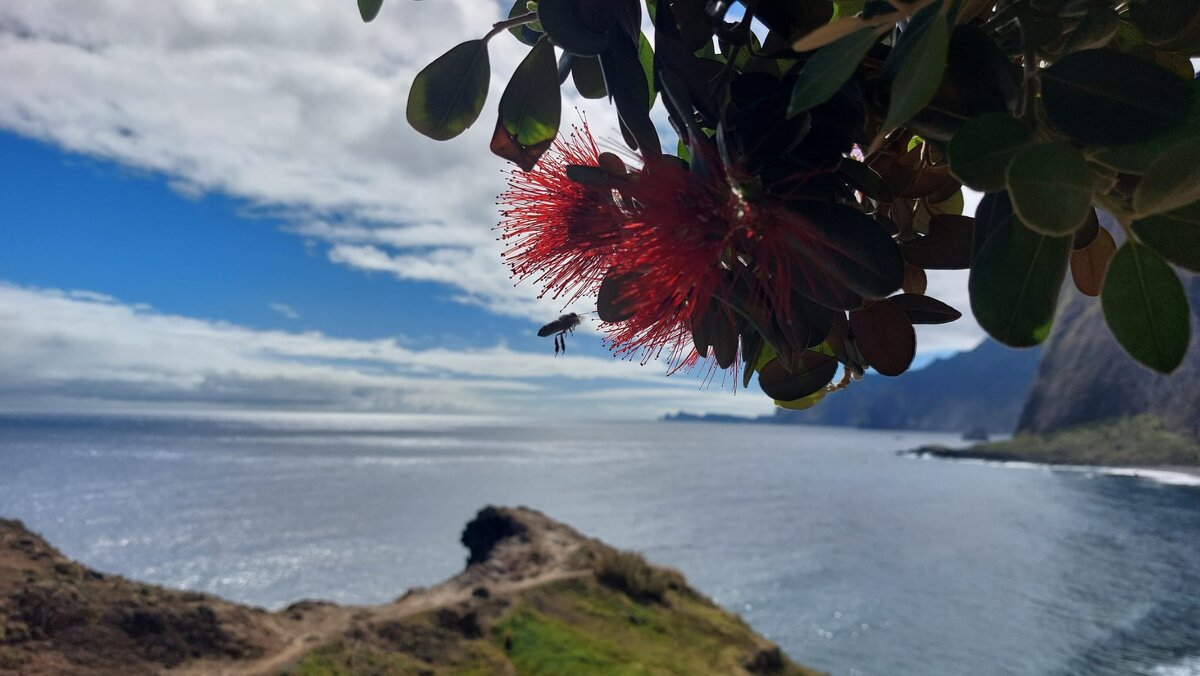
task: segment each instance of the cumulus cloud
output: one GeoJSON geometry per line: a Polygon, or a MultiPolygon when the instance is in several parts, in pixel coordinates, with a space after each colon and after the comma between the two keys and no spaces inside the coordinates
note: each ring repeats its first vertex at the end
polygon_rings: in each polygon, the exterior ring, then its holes
{"type": "Polygon", "coordinates": [[[316,332],[268,331],[168,314],[93,293],[26,288],[0,283],[0,335],[6,337],[0,355],[0,407],[26,407],[58,401],[68,406],[154,404],[320,410],[468,413],[522,415],[535,410],[561,416],[647,417],[678,408],[683,400],[704,411],[769,410],[770,402],[761,397],[737,397],[724,391],[701,391],[698,380],[665,377],[662,368],[601,357],[519,352],[503,345],[474,349],[408,349],[393,339],[360,340],[340,338],[316,332]]]}

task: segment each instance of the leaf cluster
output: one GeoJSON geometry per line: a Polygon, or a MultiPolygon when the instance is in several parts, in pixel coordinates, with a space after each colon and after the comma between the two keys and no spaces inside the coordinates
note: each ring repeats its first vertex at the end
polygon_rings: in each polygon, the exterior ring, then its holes
{"type": "MultiPolygon", "coordinates": [[[[797,241],[793,255],[804,264],[787,318],[733,292],[691,327],[696,351],[726,367],[739,362],[781,406],[806,407],[872,368],[885,376],[903,373],[916,353],[914,324],[953,321],[960,313],[925,294],[927,270],[969,269],[971,308],[982,327],[999,342],[1019,348],[1039,344],[1048,336],[1067,271],[1081,293],[1100,296],[1105,318],[1117,341],[1139,362],[1166,374],[1178,366],[1190,342],[1190,310],[1176,268],[1200,272],[1200,88],[1188,59],[1200,55],[1200,2],[1181,0],[746,0],[735,8],[721,0],[517,0],[508,17],[481,38],[456,45],[417,75],[408,100],[408,122],[422,134],[445,141],[472,125],[484,108],[490,76],[487,44],[503,33],[530,47],[501,96],[491,151],[529,171],[558,135],[563,86],[615,105],[624,141],[644,158],[664,154],[649,111],[661,104],[679,140],[675,153],[697,175],[721,174],[747,204],[779,203],[814,225],[821,245],[797,241]],[[974,217],[962,215],[963,186],[986,193],[974,217]],[[653,41],[641,32],[643,8],[653,22],[653,41]]],[[[601,287],[600,317],[621,321],[615,304],[621,279],[601,287]]],[[[364,20],[373,19],[381,0],[359,0],[364,20]]],[[[729,261],[731,274],[754,261],[729,261]]]]}

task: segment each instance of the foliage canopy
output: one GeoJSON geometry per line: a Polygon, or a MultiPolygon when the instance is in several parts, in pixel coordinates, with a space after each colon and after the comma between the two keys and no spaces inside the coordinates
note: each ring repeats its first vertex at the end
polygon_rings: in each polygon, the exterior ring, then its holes
{"type": "MultiPolygon", "coordinates": [[[[531,47],[501,95],[491,151],[519,165],[503,203],[509,263],[517,276],[536,278],[554,297],[598,296],[598,310],[617,354],[666,355],[680,366],[740,367],[783,407],[804,408],[871,368],[890,377],[906,371],[916,351],[913,324],[954,321],[960,313],[925,294],[927,269],[969,269],[972,312],[989,335],[1014,348],[1036,345],[1048,336],[1067,270],[1082,293],[1101,296],[1105,318],[1117,341],[1138,361],[1165,374],[1179,366],[1190,340],[1189,303],[1173,266],[1200,272],[1200,87],[1188,57],[1200,56],[1200,1],[1180,0],[742,0],[517,0],[508,17],[481,38],[454,46],[417,75],[408,102],[408,121],[419,133],[444,141],[473,125],[484,107],[489,79],[488,42],[502,33],[531,47]],[[587,98],[608,97],[619,116],[621,134],[642,163],[634,167],[596,147],[586,128],[560,137],[561,89],[568,85],[587,98]],[[650,112],[661,104],[679,142],[665,155],[650,112]],[[973,217],[961,215],[963,186],[987,193],[973,217]],[[1112,234],[1101,225],[1096,211],[1111,215],[1112,234]],[[644,9],[654,37],[642,33],[644,9]]],[[[363,19],[373,19],[383,0],[358,0],[363,19]]]]}

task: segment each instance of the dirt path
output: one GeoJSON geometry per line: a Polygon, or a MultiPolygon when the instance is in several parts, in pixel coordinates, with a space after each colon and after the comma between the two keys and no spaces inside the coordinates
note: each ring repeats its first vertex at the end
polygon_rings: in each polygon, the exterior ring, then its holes
{"type": "MultiPolygon", "coordinates": [[[[456,577],[436,587],[406,596],[393,603],[376,606],[353,606],[319,605],[305,609],[299,620],[288,616],[285,610],[271,616],[270,627],[283,643],[279,649],[253,661],[226,662],[210,661],[195,662],[168,673],[184,676],[256,676],[277,673],[310,651],[343,635],[349,630],[353,621],[367,615],[371,621],[393,621],[462,602],[469,598],[474,588],[456,577]]],[[[491,596],[509,596],[531,588],[591,574],[588,570],[564,570],[558,569],[525,580],[487,584],[491,596]]]]}

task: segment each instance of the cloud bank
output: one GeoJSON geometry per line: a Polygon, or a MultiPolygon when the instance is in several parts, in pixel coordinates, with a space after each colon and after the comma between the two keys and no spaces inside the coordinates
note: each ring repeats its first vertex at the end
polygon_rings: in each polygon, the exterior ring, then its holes
{"type": "Polygon", "coordinates": [[[268,331],[168,314],[89,292],[24,288],[0,283],[0,335],[6,337],[0,355],[0,408],[56,407],[76,408],[153,405],[308,410],[453,413],[500,415],[539,415],[647,418],[683,408],[754,414],[770,411],[770,401],[761,396],[702,390],[698,381],[687,377],[666,378],[662,369],[610,358],[521,352],[502,345],[477,349],[407,349],[393,339],[361,340],[339,338],[316,332],[268,331]]]}

